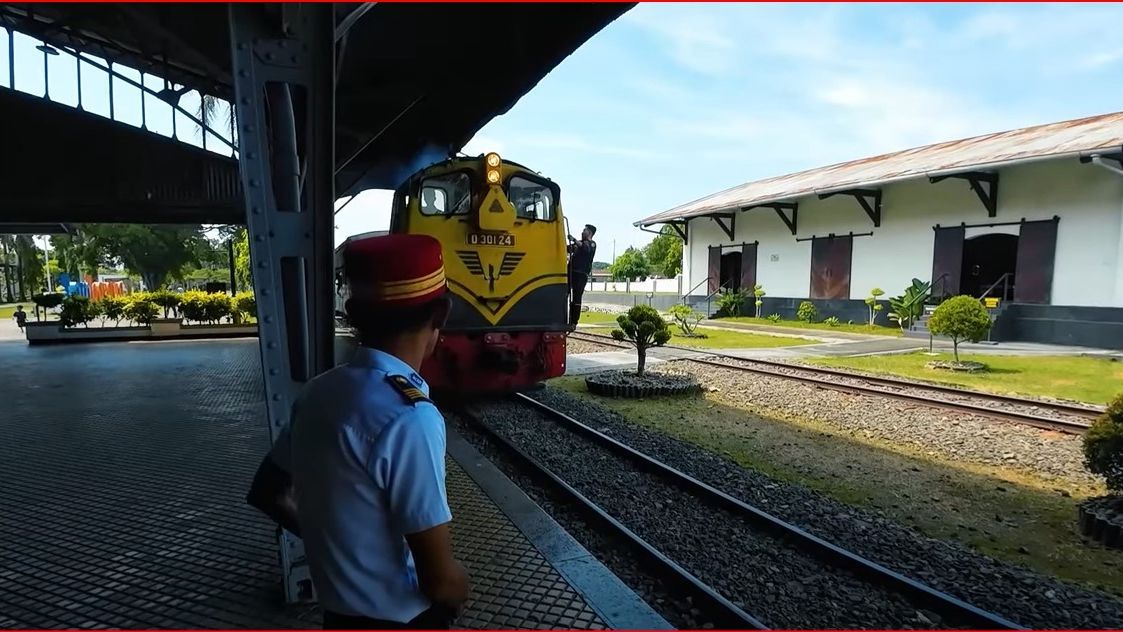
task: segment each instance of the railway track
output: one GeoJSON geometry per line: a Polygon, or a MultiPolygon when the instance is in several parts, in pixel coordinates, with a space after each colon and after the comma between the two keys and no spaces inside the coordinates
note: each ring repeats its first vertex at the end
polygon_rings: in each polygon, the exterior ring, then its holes
{"type": "MultiPolygon", "coordinates": [[[[1025,629],[1016,623],[919,582],[844,549],[688,475],[526,395],[515,395],[510,402],[522,409],[520,427],[534,414],[563,429],[567,435],[607,453],[597,458],[627,463],[624,469],[642,473],[645,481],[628,481],[645,492],[644,502],[667,501],[667,491],[660,492],[660,485],[670,490],[671,504],[690,506],[689,515],[694,524],[684,526],[696,541],[704,537],[703,531],[714,529],[713,540],[741,551],[755,551],[759,557],[775,556],[780,548],[794,563],[780,569],[769,565],[778,563],[748,556],[719,568],[718,574],[744,572],[754,581],[801,582],[811,590],[817,585],[838,596],[837,620],[829,613],[807,613],[807,604],[792,603],[786,609],[770,600],[770,595],[723,594],[735,580],[719,580],[726,590],[715,588],[636,532],[652,526],[625,510],[619,519],[577,488],[583,483],[567,481],[528,449],[488,424],[488,414],[478,407],[464,406],[458,410],[483,436],[565,497],[602,530],[610,531],[627,542],[653,574],[669,578],[694,600],[718,629],[786,627],[829,627],[832,621],[844,626],[901,627],[900,609],[923,608],[938,615],[947,626],[982,629],[1025,629]],[[854,599],[854,593],[868,590],[868,594],[854,599]],[[860,620],[864,616],[882,621],[860,620]],[[637,523],[637,530],[624,523],[637,523]],[[773,572],[775,577],[760,577],[773,572]]],[[[566,454],[588,448],[574,444],[566,454]]],[[[669,547],[683,554],[674,540],[669,547]]],[[[525,439],[534,442],[535,433],[525,439]]],[[[829,610],[827,603],[817,603],[829,610]]]]}
{"type": "MultiPolygon", "coordinates": [[[[686,360],[712,366],[799,381],[819,387],[862,395],[877,395],[943,409],[964,412],[1070,434],[1082,434],[1103,410],[1090,407],[974,391],[935,384],[862,374],[834,369],[755,359],[751,360],[724,354],[678,346],[668,345],[664,347],[694,354],[686,360]]],[[[583,332],[574,332],[569,335],[577,339],[620,348],[632,348],[616,341],[608,336],[583,332]]]]}

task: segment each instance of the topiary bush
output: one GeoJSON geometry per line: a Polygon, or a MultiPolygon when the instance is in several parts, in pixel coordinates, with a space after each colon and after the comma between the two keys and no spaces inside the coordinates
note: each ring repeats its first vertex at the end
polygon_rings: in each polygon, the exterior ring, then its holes
{"type": "Polygon", "coordinates": [[[160,313],[160,307],[152,301],[150,294],[145,292],[130,294],[124,312],[125,316],[139,325],[146,326],[150,324],[153,319],[157,318],[160,313]]]}
{"type": "Polygon", "coordinates": [[[952,339],[955,362],[959,364],[958,344],[965,340],[977,343],[986,335],[991,325],[990,316],[978,299],[966,295],[961,295],[949,299],[938,306],[931,315],[927,324],[928,328],[933,334],[946,336],[952,339]]]}
{"type": "Polygon", "coordinates": [[[169,318],[171,314],[176,312],[181,300],[181,295],[166,289],[162,289],[151,294],[151,301],[163,309],[163,318],[169,318]]]}
{"type": "Polygon", "coordinates": [[[801,321],[808,323],[815,323],[819,316],[815,305],[810,301],[802,301],[799,306],[797,312],[797,318],[801,321]]]}
{"type": "Polygon", "coordinates": [[[31,299],[36,308],[35,311],[37,320],[45,319],[47,314],[48,310],[52,309],[61,305],[64,298],[64,294],[60,292],[47,292],[33,295],[31,299]],[[40,319],[40,309],[43,309],[43,315],[40,319]]]}
{"type": "Polygon", "coordinates": [[[752,293],[754,298],[755,314],[755,318],[761,318],[763,303],[763,297],[766,295],[762,285],[756,283],[752,293]]]}
{"type": "Polygon", "coordinates": [[[1085,466],[1090,472],[1102,476],[1109,490],[1115,493],[1123,492],[1123,393],[1112,401],[1104,413],[1095,420],[1083,437],[1083,448],[1085,459],[1085,466]]]}
{"type": "Polygon", "coordinates": [[[704,318],[704,314],[695,310],[690,306],[683,304],[676,304],[670,308],[669,313],[685,336],[692,337],[703,337],[697,331],[698,323],[704,318]]]}
{"type": "Polygon", "coordinates": [[[671,332],[666,322],[657,310],[647,305],[638,305],[618,317],[617,321],[620,327],[611,332],[612,337],[617,341],[628,342],[636,348],[638,357],[637,366],[637,375],[643,376],[645,368],[647,349],[654,346],[661,346],[671,339],[671,332]]]}
{"type": "Polygon", "coordinates": [[[865,299],[864,301],[868,307],[869,313],[869,318],[868,325],[871,327],[875,326],[875,320],[877,312],[883,310],[883,305],[878,302],[879,298],[885,294],[884,290],[876,287],[870,290],[870,296],[865,299]]]}

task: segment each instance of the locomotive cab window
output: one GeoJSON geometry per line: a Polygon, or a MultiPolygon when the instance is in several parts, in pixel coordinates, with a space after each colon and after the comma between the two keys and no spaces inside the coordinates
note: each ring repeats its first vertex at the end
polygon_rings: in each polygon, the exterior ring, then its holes
{"type": "Polygon", "coordinates": [[[508,184],[508,199],[515,208],[517,217],[525,219],[552,221],[555,217],[555,193],[548,185],[515,175],[508,184]]]}
{"type": "Polygon", "coordinates": [[[425,179],[421,182],[419,201],[421,214],[430,216],[435,215],[452,215],[467,214],[471,206],[471,187],[469,177],[463,173],[452,173],[425,179]]]}

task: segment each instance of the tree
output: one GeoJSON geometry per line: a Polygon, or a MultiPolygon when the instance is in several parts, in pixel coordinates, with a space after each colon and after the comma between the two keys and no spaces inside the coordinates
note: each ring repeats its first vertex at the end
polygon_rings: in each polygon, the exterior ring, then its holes
{"type": "MultiPolygon", "coordinates": [[[[64,272],[74,278],[80,278],[84,275],[96,276],[97,271],[101,264],[105,263],[107,258],[99,244],[79,225],[73,233],[52,235],[50,241],[52,252],[58,262],[57,271],[64,272]]],[[[56,271],[53,267],[52,272],[56,271]]]]}
{"type": "Polygon", "coordinates": [[[617,320],[620,328],[612,331],[611,335],[615,340],[629,342],[636,348],[638,357],[637,366],[637,375],[642,376],[645,370],[647,348],[655,346],[661,346],[671,339],[671,331],[659,312],[651,306],[645,305],[639,305],[632,308],[625,314],[619,316],[617,320]]]}
{"type": "Polygon", "coordinates": [[[1103,476],[1109,490],[1118,493],[1123,491],[1123,393],[1112,401],[1104,413],[1093,422],[1083,438],[1083,449],[1085,457],[1085,465],[1090,472],[1103,476]]]}
{"type": "Polygon", "coordinates": [[[10,235],[0,235],[0,251],[3,257],[3,267],[5,298],[5,302],[11,303],[15,301],[13,290],[16,284],[14,282],[17,268],[13,259],[14,238],[10,235]]]}
{"type": "Polygon", "coordinates": [[[46,288],[44,252],[36,246],[32,235],[15,235],[14,247],[17,257],[17,277],[19,281],[19,301],[28,301],[29,295],[36,293],[39,289],[44,288],[48,291],[52,288],[46,288]]]}
{"type": "Polygon", "coordinates": [[[181,276],[189,265],[199,265],[199,253],[204,246],[201,242],[206,241],[200,226],[105,224],[101,225],[88,225],[83,228],[91,237],[99,250],[108,256],[121,262],[130,273],[139,275],[149,291],[161,289],[169,276],[181,276]]]}
{"type": "Polygon", "coordinates": [[[670,226],[664,226],[661,231],[648,245],[644,247],[643,252],[651,270],[662,277],[671,278],[680,273],[682,269],[682,243],[680,239],[670,226]]]}
{"type": "Polygon", "coordinates": [[[250,262],[250,255],[248,235],[247,229],[243,227],[237,233],[235,237],[234,247],[235,259],[235,278],[239,288],[245,291],[253,291],[253,283],[250,262]]]}
{"type": "Polygon", "coordinates": [[[626,251],[619,256],[609,267],[609,272],[614,281],[633,281],[640,278],[646,278],[650,273],[649,265],[643,251],[630,246],[626,251]]]}
{"type": "Polygon", "coordinates": [[[936,308],[929,319],[928,328],[933,334],[946,336],[952,339],[955,362],[959,362],[958,345],[961,341],[968,340],[976,343],[985,336],[991,325],[989,313],[976,298],[964,294],[949,299],[936,308]]]}

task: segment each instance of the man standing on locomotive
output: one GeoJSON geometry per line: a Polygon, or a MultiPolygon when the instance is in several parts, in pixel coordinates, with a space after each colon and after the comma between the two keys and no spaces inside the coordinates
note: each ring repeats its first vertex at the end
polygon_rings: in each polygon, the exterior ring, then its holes
{"type": "Polygon", "coordinates": [[[596,228],[590,224],[586,224],[583,230],[579,241],[570,235],[567,249],[570,254],[568,269],[571,297],[569,325],[571,331],[575,330],[580,317],[582,296],[591,273],[596,250],[596,243],[592,239],[596,232],[596,228]]]}
{"type": "Polygon", "coordinates": [[[445,427],[443,417],[428,397],[428,386],[418,373],[423,361],[433,350],[450,309],[439,241],[428,236],[395,234],[355,240],[343,252],[343,271],[351,293],[345,311],[361,345],[349,362],[312,379],[294,402],[291,419],[257,472],[247,500],[286,529],[303,538],[326,629],[449,629],[469,593],[467,574],[453,556],[449,526],[452,517],[445,493],[445,427]]]}

